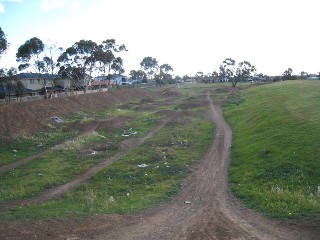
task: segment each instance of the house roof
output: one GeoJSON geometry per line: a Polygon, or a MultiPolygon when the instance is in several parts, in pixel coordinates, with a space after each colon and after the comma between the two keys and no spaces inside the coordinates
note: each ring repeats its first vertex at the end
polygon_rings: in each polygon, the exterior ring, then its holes
{"type": "Polygon", "coordinates": [[[61,78],[61,76],[56,74],[51,74],[45,73],[47,74],[35,73],[20,73],[16,75],[18,79],[37,79],[41,78],[46,79],[54,79],[61,78]]]}

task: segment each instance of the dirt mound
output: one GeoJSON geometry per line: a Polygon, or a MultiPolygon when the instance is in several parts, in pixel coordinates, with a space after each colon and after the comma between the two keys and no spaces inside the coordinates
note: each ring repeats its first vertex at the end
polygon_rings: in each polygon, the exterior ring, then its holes
{"type": "Polygon", "coordinates": [[[117,104],[124,103],[129,100],[138,99],[152,99],[156,93],[153,93],[144,89],[134,88],[136,89],[122,89],[113,91],[97,93],[85,94],[76,96],[72,96],[64,98],[57,98],[33,101],[31,102],[20,102],[0,105],[0,140],[14,138],[25,135],[29,135],[42,130],[50,124],[54,124],[50,116],[57,116],[64,119],[77,112],[86,112],[88,113],[96,111],[102,108],[108,107],[117,104]]]}
{"type": "Polygon", "coordinates": [[[175,97],[180,96],[180,93],[175,90],[170,88],[168,88],[164,89],[161,93],[163,93],[161,94],[167,97],[175,97]]]}

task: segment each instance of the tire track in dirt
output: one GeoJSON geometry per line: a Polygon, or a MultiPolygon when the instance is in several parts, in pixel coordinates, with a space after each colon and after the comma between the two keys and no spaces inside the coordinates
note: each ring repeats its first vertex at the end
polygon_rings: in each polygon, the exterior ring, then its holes
{"type": "Polygon", "coordinates": [[[220,102],[212,100],[208,93],[207,98],[211,113],[211,117],[216,125],[214,142],[202,161],[194,170],[184,183],[180,194],[169,202],[147,211],[141,214],[132,216],[129,222],[124,216],[124,222],[128,221],[128,224],[115,225],[107,230],[103,231],[103,226],[99,227],[100,234],[85,239],[96,239],[100,240],[111,239],[115,240],[120,239],[136,239],[140,240],[149,239],[159,240],[170,239],[186,239],[190,240],[201,239],[273,239],[317,239],[318,236],[314,234],[294,226],[286,225],[282,223],[265,219],[259,214],[245,208],[232,195],[228,187],[227,173],[230,159],[230,149],[232,138],[232,131],[229,125],[224,120],[220,102]]]}
{"type": "Polygon", "coordinates": [[[99,163],[90,169],[76,177],[71,181],[61,185],[54,187],[42,192],[38,195],[31,198],[18,201],[11,202],[0,206],[0,211],[2,211],[30,204],[33,204],[60,197],[60,196],[76,186],[87,181],[95,174],[102,169],[110,165],[114,162],[128,154],[147,140],[153,136],[167,124],[172,120],[169,117],[168,119],[161,121],[159,125],[147,134],[140,138],[130,139],[122,141],[120,145],[120,151],[112,157],[109,158],[99,163]]]}

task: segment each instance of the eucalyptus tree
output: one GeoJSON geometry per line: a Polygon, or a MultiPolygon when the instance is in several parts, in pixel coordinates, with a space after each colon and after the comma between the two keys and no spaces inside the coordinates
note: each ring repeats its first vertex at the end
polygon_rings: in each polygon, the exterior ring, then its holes
{"type": "Polygon", "coordinates": [[[158,75],[157,73],[155,76],[155,80],[158,85],[160,85],[160,86],[168,83],[173,82],[172,75],[173,68],[168,64],[163,64],[159,67],[160,71],[158,75]]]}
{"type": "Polygon", "coordinates": [[[24,44],[19,47],[16,56],[16,61],[20,63],[18,67],[19,71],[22,71],[28,69],[32,69],[32,72],[37,73],[39,77],[42,81],[46,96],[47,94],[47,87],[49,78],[53,87],[53,82],[54,74],[58,73],[57,67],[57,63],[56,59],[57,55],[57,51],[60,50],[61,52],[61,48],[57,48],[55,44],[51,44],[45,45],[38,37],[33,37],[25,42],[24,44]]]}
{"type": "Polygon", "coordinates": [[[144,58],[140,64],[141,68],[145,71],[149,78],[150,80],[152,77],[157,71],[159,67],[158,62],[156,59],[157,58],[153,58],[149,56],[144,58]]]}
{"type": "Polygon", "coordinates": [[[115,39],[106,39],[99,45],[99,49],[96,54],[97,56],[97,65],[98,63],[97,69],[104,75],[112,76],[111,75],[111,70],[112,70],[116,73],[121,74],[124,72],[123,65],[123,61],[120,57],[116,57],[116,53],[125,52],[123,51],[128,51],[125,45],[123,44],[119,45],[117,44],[115,39]]]}
{"type": "Polygon", "coordinates": [[[292,75],[293,70],[290,68],[288,68],[288,69],[284,71],[282,79],[285,80],[293,80],[297,79],[297,77],[292,75]]]}
{"type": "Polygon", "coordinates": [[[37,37],[33,37],[25,42],[24,44],[19,47],[17,52],[16,55],[16,61],[20,63],[19,67],[18,65],[19,72],[28,68],[32,68],[35,72],[40,73],[44,72],[44,69],[45,65],[41,56],[44,50],[45,46],[43,42],[38,38],[37,37]]]}
{"type": "Polygon", "coordinates": [[[0,28],[0,57],[1,59],[1,55],[8,49],[9,45],[9,42],[8,44],[6,36],[5,34],[1,27],[0,28]]]}
{"type": "Polygon", "coordinates": [[[58,65],[60,68],[59,73],[64,77],[70,78],[74,80],[76,85],[80,88],[85,87],[86,89],[91,79],[92,73],[95,69],[96,64],[97,60],[97,53],[99,50],[99,45],[91,40],[80,40],[72,45],[72,46],[68,48],[62,53],[58,59],[58,65]]]}
{"type": "Polygon", "coordinates": [[[133,80],[137,81],[146,82],[147,80],[147,76],[145,72],[141,70],[131,70],[129,76],[130,74],[130,79],[133,80]]]}
{"type": "Polygon", "coordinates": [[[119,75],[124,73],[125,71],[123,67],[123,61],[121,57],[117,57],[112,61],[111,68],[116,74],[120,74],[119,75]]]}
{"type": "Polygon", "coordinates": [[[232,86],[234,87],[236,86],[238,82],[247,80],[256,70],[254,66],[248,61],[244,61],[237,64],[236,65],[236,61],[230,58],[226,58],[223,62],[223,64],[219,66],[220,73],[219,71],[219,76],[222,81],[226,80],[232,83],[232,86]]]}

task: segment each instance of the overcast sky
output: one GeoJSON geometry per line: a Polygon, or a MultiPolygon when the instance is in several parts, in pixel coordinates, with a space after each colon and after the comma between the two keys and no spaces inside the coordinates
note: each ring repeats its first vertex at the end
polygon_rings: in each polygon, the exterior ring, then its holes
{"type": "Polygon", "coordinates": [[[238,61],[248,60],[256,67],[258,73],[273,75],[280,75],[290,66],[295,74],[305,71],[309,73],[316,73],[320,71],[319,57],[320,53],[319,12],[320,0],[314,0],[0,0],[0,26],[5,33],[8,41],[11,45],[9,50],[0,58],[0,68],[5,67],[17,66],[15,55],[18,48],[27,40],[33,37],[38,37],[44,42],[51,41],[64,48],[70,47],[74,43],[82,39],[95,41],[100,44],[103,40],[114,38],[117,43],[126,45],[129,51],[121,55],[124,60],[124,66],[127,76],[132,69],[140,69],[140,63],[144,57],[149,56],[156,58],[160,64],[169,63],[174,69],[174,74],[182,76],[186,74],[193,75],[200,71],[207,73],[217,70],[224,59],[230,57],[238,61]]]}

